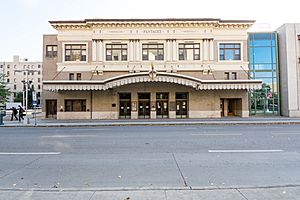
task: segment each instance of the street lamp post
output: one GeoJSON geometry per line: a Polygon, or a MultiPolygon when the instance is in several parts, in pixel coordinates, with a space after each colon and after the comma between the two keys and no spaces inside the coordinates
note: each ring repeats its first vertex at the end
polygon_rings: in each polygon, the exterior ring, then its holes
{"type": "Polygon", "coordinates": [[[23,123],[25,124],[29,124],[28,111],[28,87],[29,83],[28,74],[30,72],[35,73],[33,72],[37,72],[37,70],[33,70],[25,69],[23,70],[15,70],[15,72],[26,72],[26,77],[24,81],[22,81],[25,85],[25,97],[23,97],[25,100],[25,117],[23,123]]]}

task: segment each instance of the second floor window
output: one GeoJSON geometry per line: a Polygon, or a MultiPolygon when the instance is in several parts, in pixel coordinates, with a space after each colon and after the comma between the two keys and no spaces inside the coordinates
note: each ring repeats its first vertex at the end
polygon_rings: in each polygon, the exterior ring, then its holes
{"type": "Polygon", "coordinates": [[[79,80],[81,80],[81,73],[77,73],[76,75],[76,79],[79,80]]]}
{"type": "Polygon", "coordinates": [[[237,73],[236,72],[232,72],[231,75],[231,80],[236,80],[237,78],[237,73]]]}
{"type": "Polygon", "coordinates": [[[225,80],[230,80],[230,73],[228,72],[223,73],[225,74],[225,80]]]}
{"type": "Polygon", "coordinates": [[[232,73],[228,72],[223,73],[225,74],[225,80],[237,80],[237,73],[235,72],[230,72],[232,73]]]}
{"type": "Polygon", "coordinates": [[[127,59],[127,44],[106,44],[106,60],[109,61],[126,61],[127,59]]]}
{"type": "Polygon", "coordinates": [[[143,44],[142,47],[142,59],[145,60],[164,60],[164,48],[163,44],[143,44]]]}
{"type": "Polygon", "coordinates": [[[70,73],[69,76],[69,80],[74,80],[74,73],[70,73]]]}
{"type": "Polygon", "coordinates": [[[219,48],[219,60],[224,61],[237,60],[241,60],[241,44],[239,43],[220,43],[219,48]]]}
{"type": "Polygon", "coordinates": [[[69,80],[77,80],[81,80],[82,78],[82,74],[80,73],[75,73],[77,74],[71,73],[69,73],[69,80]],[[76,75],[76,79],[75,79],[75,75],[76,75]]]}
{"type": "Polygon", "coordinates": [[[188,44],[186,43],[182,44],[184,43],[180,44],[179,45],[179,60],[200,60],[200,44],[198,43],[192,44],[194,43],[188,44]]]}
{"type": "Polygon", "coordinates": [[[53,58],[53,57],[57,57],[57,45],[46,45],[46,57],[53,58]]]}
{"type": "Polygon", "coordinates": [[[65,45],[65,61],[86,61],[86,45],[84,44],[69,44],[65,45]]]}

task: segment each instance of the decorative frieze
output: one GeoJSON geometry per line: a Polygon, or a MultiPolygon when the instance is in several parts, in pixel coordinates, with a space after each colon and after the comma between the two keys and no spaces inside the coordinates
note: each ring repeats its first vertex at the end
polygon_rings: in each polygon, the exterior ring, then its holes
{"type": "MultiPolygon", "coordinates": [[[[107,28],[181,28],[198,28],[205,27],[218,28],[241,29],[246,29],[250,27],[255,21],[240,20],[242,21],[233,20],[223,21],[219,19],[138,19],[134,20],[134,19],[130,20],[130,19],[126,20],[110,19],[93,19],[95,20],[73,21],[50,21],[51,25],[57,30],[62,29],[84,29],[107,28]]],[[[144,30],[144,34],[153,34],[160,33],[160,30],[144,30]]]]}

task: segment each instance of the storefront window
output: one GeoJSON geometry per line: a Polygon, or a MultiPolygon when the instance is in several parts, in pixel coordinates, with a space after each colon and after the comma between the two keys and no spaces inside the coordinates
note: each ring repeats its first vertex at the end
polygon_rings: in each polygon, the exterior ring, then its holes
{"type": "Polygon", "coordinates": [[[86,111],[86,100],[65,100],[65,111],[68,112],[79,112],[86,111]]]}

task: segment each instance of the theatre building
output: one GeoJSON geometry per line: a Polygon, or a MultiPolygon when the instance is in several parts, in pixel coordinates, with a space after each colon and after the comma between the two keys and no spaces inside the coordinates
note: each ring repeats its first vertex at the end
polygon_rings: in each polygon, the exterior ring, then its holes
{"type": "Polygon", "coordinates": [[[149,118],[153,119],[162,118],[217,118],[229,116],[249,117],[248,92],[261,88],[262,82],[258,80],[249,80],[249,74],[247,44],[247,29],[252,25],[254,21],[242,20],[196,19],[88,19],[80,21],[50,21],[50,25],[58,31],[56,35],[43,35],[43,111],[46,118],[69,119],[130,119],[149,118]]]}

